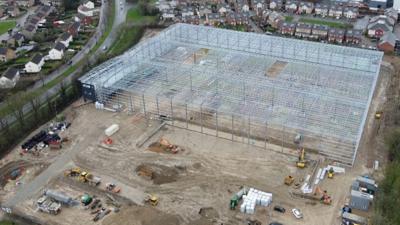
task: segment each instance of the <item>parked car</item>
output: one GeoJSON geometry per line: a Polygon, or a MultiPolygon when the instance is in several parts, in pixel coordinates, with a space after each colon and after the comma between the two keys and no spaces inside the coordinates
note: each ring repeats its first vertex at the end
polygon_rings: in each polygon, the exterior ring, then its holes
{"type": "Polygon", "coordinates": [[[284,225],[282,223],[274,222],[273,222],[268,225],[284,225]]]}
{"type": "Polygon", "coordinates": [[[298,219],[299,219],[303,218],[303,214],[302,213],[299,209],[295,208],[293,208],[292,211],[293,215],[298,219]]]}
{"type": "Polygon", "coordinates": [[[275,205],[273,209],[278,212],[282,213],[286,213],[284,212],[286,211],[284,207],[276,205],[275,205]]]}

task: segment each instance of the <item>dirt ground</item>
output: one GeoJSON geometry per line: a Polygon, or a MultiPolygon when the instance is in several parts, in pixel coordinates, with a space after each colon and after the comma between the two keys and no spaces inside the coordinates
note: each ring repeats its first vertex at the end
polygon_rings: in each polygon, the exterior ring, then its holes
{"type": "MultiPolygon", "coordinates": [[[[162,225],[183,224],[205,225],[212,224],[243,224],[247,218],[256,218],[264,224],[276,221],[286,224],[329,225],[338,223],[340,219],[340,210],[349,194],[350,186],[355,177],[362,174],[372,174],[371,164],[375,159],[384,164],[386,158],[381,153],[384,128],[388,128],[397,119],[389,116],[391,111],[395,110],[388,101],[394,101],[398,95],[398,83],[393,84],[390,69],[383,67],[380,79],[370,111],[356,163],[353,168],[346,168],[346,174],[337,174],[333,180],[326,179],[320,184],[320,188],[327,191],[332,196],[333,204],[329,206],[291,196],[288,192],[294,189],[283,184],[284,176],[293,175],[297,182],[312,172],[312,166],[300,170],[294,165],[297,159],[296,155],[279,153],[268,149],[260,148],[244,143],[240,143],[171,126],[162,126],[161,130],[156,130],[160,125],[160,121],[146,119],[141,114],[130,114],[126,111],[115,113],[96,110],[93,105],[78,106],[83,102],[77,102],[65,112],[73,124],[66,132],[71,141],[59,152],[44,152],[38,157],[27,155],[19,156],[17,149],[0,162],[4,171],[8,163],[16,161],[32,162],[29,172],[30,178],[22,182],[27,183],[43,170],[54,170],[45,183],[38,183],[40,190],[32,189],[31,195],[15,206],[15,211],[43,221],[49,224],[95,224],[91,221],[92,215],[81,207],[64,207],[60,215],[54,216],[38,212],[35,207],[35,202],[44,188],[51,188],[62,191],[77,199],[84,193],[95,194],[106,200],[104,190],[106,182],[114,182],[123,189],[119,195],[124,200],[119,213],[112,212],[97,224],[162,225]],[[257,206],[255,215],[242,214],[239,209],[229,210],[229,198],[243,186],[255,188],[273,194],[273,204],[268,207],[257,206]],[[102,183],[97,189],[79,183],[66,181],[63,177],[63,169],[78,166],[102,178],[102,183]],[[174,154],[158,151],[151,151],[147,148],[163,138],[185,150],[174,154]],[[113,123],[119,124],[120,130],[112,136],[113,144],[108,146],[102,143],[105,138],[104,130],[113,123]],[[155,194],[159,199],[159,204],[155,207],[144,204],[143,200],[146,194],[155,194]],[[295,207],[301,209],[305,219],[296,220],[289,210],[295,207]],[[285,207],[287,212],[283,214],[271,210],[276,204],[285,207]],[[374,113],[379,110],[384,110],[384,119],[374,120],[374,113]],[[153,172],[150,178],[137,173],[144,169],[153,172]],[[142,140],[146,140],[143,145],[138,145],[142,140]],[[203,208],[202,215],[198,212],[203,208]]],[[[20,187],[7,183],[1,192],[2,201],[13,197],[16,190],[24,188],[24,184],[20,187]]],[[[380,170],[372,176],[380,177],[380,170]]],[[[309,155],[314,159],[320,159],[315,155],[309,155]]],[[[323,162],[322,167],[329,162],[323,162]]]]}

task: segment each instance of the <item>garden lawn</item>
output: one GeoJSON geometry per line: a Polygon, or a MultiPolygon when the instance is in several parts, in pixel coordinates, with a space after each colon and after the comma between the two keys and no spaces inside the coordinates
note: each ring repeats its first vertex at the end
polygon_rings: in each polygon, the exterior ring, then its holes
{"type": "Polygon", "coordinates": [[[16,21],[3,21],[1,22],[0,23],[0,35],[4,34],[5,33],[10,29],[15,27],[16,25],[16,21]]]}
{"type": "Polygon", "coordinates": [[[342,28],[340,29],[352,28],[352,25],[350,24],[343,23],[331,21],[322,20],[318,19],[304,18],[300,18],[299,21],[300,22],[308,23],[313,24],[325,25],[330,27],[333,28],[342,28]]]}

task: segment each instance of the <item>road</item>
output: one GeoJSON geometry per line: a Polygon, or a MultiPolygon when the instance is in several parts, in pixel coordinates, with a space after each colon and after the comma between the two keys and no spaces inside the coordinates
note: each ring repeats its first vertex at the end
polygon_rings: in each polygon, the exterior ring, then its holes
{"type": "Polygon", "coordinates": [[[257,25],[255,23],[252,19],[249,19],[249,24],[252,28],[255,33],[264,33],[262,29],[257,25]]]}
{"type": "Polygon", "coordinates": [[[119,26],[125,22],[126,18],[126,14],[129,8],[127,5],[126,0],[114,0],[116,1],[115,6],[115,11],[116,9],[114,21],[112,29],[115,32],[110,32],[110,34],[106,39],[102,45],[93,56],[94,57],[99,53],[101,53],[105,48],[108,49],[112,44],[117,37],[118,33],[117,31],[119,26]]]}
{"type": "MultiPolygon", "coordinates": [[[[4,207],[12,209],[15,205],[28,199],[31,197],[47,184],[47,182],[56,176],[68,166],[76,152],[75,153],[74,149],[80,149],[71,147],[72,150],[64,152],[58,157],[54,163],[53,163],[30,183],[26,184],[16,192],[14,196],[1,205],[4,207]]],[[[116,16],[114,25],[110,34],[117,33],[116,30],[119,24],[123,23],[125,21],[126,9],[121,10],[121,7],[116,7],[116,11],[115,16],[116,16]]],[[[57,93],[61,85],[57,85],[50,89],[46,94],[42,96],[41,100],[46,100],[47,95],[51,96],[53,94],[57,93]]],[[[75,143],[81,146],[88,146],[90,143],[83,139],[80,139],[75,143]]],[[[106,40],[108,40],[110,44],[115,40],[116,36],[109,35],[106,40]]],[[[64,79],[66,83],[71,82],[73,76],[70,76],[64,79]]],[[[90,130],[86,132],[99,132],[96,130],[90,131],[90,130]]],[[[97,50],[101,52],[101,47],[97,50]]]]}

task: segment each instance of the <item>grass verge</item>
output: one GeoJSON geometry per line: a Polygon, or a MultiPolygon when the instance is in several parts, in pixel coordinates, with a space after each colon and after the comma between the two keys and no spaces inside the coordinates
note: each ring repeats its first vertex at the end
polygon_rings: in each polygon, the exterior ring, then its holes
{"type": "Polygon", "coordinates": [[[336,28],[347,29],[354,27],[350,24],[337,22],[331,21],[327,21],[318,19],[304,18],[300,18],[299,21],[300,22],[313,24],[324,25],[328,26],[332,28],[336,28]]]}
{"type": "Polygon", "coordinates": [[[156,21],[157,17],[158,16],[143,16],[140,11],[137,7],[132,7],[134,8],[129,9],[126,16],[126,22],[129,23],[151,23],[156,21]]]}

